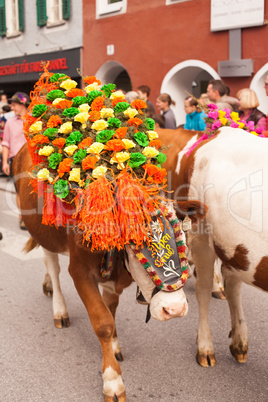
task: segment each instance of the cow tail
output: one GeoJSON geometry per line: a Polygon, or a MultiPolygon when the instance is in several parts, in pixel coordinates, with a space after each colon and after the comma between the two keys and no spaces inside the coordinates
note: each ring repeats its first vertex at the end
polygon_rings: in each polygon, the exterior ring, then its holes
{"type": "Polygon", "coordinates": [[[35,248],[39,247],[39,245],[31,236],[26,243],[23,249],[23,252],[27,253],[31,251],[35,248]]]}

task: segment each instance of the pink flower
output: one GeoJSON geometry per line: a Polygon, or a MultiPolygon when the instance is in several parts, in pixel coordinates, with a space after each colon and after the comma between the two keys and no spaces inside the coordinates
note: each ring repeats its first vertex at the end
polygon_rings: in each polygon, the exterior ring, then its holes
{"type": "Polygon", "coordinates": [[[219,115],[219,114],[218,110],[214,110],[209,112],[207,117],[210,118],[214,119],[212,120],[217,120],[217,119],[219,115]]]}
{"type": "Polygon", "coordinates": [[[230,127],[237,128],[239,127],[239,124],[234,122],[233,121],[230,125],[230,127]]]}
{"type": "Polygon", "coordinates": [[[250,131],[254,131],[255,127],[254,122],[252,121],[245,122],[243,121],[246,125],[250,131]]]}
{"type": "Polygon", "coordinates": [[[256,133],[258,134],[262,134],[263,128],[264,127],[257,127],[255,130],[256,133]]]}
{"type": "Polygon", "coordinates": [[[217,106],[216,104],[207,104],[208,107],[213,110],[214,108],[214,110],[219,108],[217,106]]]}
{"type": "Polygon", "coordinates": [[[228,108],[224,109],[224,110],[226,114],[225,113],[225,118],[228,118],[226,119],[230,118],[230,116],[231,110],[228,108]]]}
{"type": "Polygon", "coordinates": [[[212,126],[212,130],[216,130],[220,128],[222,126],[221,121],[217,120],[219,121],[215,121],[212,126]]]}

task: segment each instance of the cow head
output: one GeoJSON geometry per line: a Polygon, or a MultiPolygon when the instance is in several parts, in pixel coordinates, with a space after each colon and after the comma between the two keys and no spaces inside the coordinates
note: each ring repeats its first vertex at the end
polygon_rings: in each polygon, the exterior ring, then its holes
{"type": "MultiPolygon", "coordinates": [[[[150,307],[150,312],[153,318],[162,321],[168,320],[172,318],[185,316],[188,311],[188,303],[184,291],[182,287],[174,291],[170,292],[161,290],[156,293],[155,290],[156,286],[133,251],[133,247],[129,246],[126,249],[128,257],[125,262],[127,267],[133,278],[141,290],[143,295],[150,307]]],[[[189,214],[194,223],[205,217],[207,209],[206,205],[198,201],[186,201],[178,203],[179,218],[182,218],[189,214]]],[[[169,205],[169,208],[172,208],[174,213],[175,213],[173,206],[169,205]]],[[[184,241],[185,243],[185,237],[183,233],[184,241]]]]}

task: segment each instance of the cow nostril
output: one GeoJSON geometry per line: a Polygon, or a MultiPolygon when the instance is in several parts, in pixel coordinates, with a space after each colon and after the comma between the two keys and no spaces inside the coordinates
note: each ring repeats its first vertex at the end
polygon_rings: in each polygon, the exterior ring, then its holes
{"type": "Polygon", "coordinates": [[[168,315],[170,315],[169,311],[164,307],[162,308],[164,313],[168,315]]]}

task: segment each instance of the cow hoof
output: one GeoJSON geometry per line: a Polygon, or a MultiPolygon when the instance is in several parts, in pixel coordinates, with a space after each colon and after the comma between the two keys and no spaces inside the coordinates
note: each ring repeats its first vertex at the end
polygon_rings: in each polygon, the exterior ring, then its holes
{"type": "Polygon", "coordinates": [[[115,353],[115,358],[116,356],[117,361],[121,362],[124,361],[124,358],[121,352],[117,352],[119,353],[115,353]]]}
{"type": "Polygon", "coordinates": [[[216,364],[215,354],[210,354],[204,355],[206,354],[200,354],[197,352],[196,356],[196,360],[199,365],[203,367],[214,367],[216,364]]]}
{"type": "Polygon", "coordinates": [[[54,319],[54,324],[56,328],[61,329],[64,327],[66,328],[70,326],[69,316],[65,317],[63,317],[54,319]]]}
{"type": "Polygon", "coordinates": [[[104,401],[107,402],[125,402],[126,400],[126,394],[124,391],[124,393],[118,396],[115,395],[111,397],[112,396],[104,396],[104,401]]]}
{"type": "Polygon", "coordinates": [[[236,348],[232,345],[230,345],[230,351],[232,355],[237,362],[242,364],[247,362],[247,350],[243,351],[242,352],[241,348],[236,348]]]}
{"type": "Polygon", "coordinates": [[[212,292],[212,297],[223,300],[227,300],[226,299],[225,295],[223,291],[214,291],[216,292],[212,292]]]}

